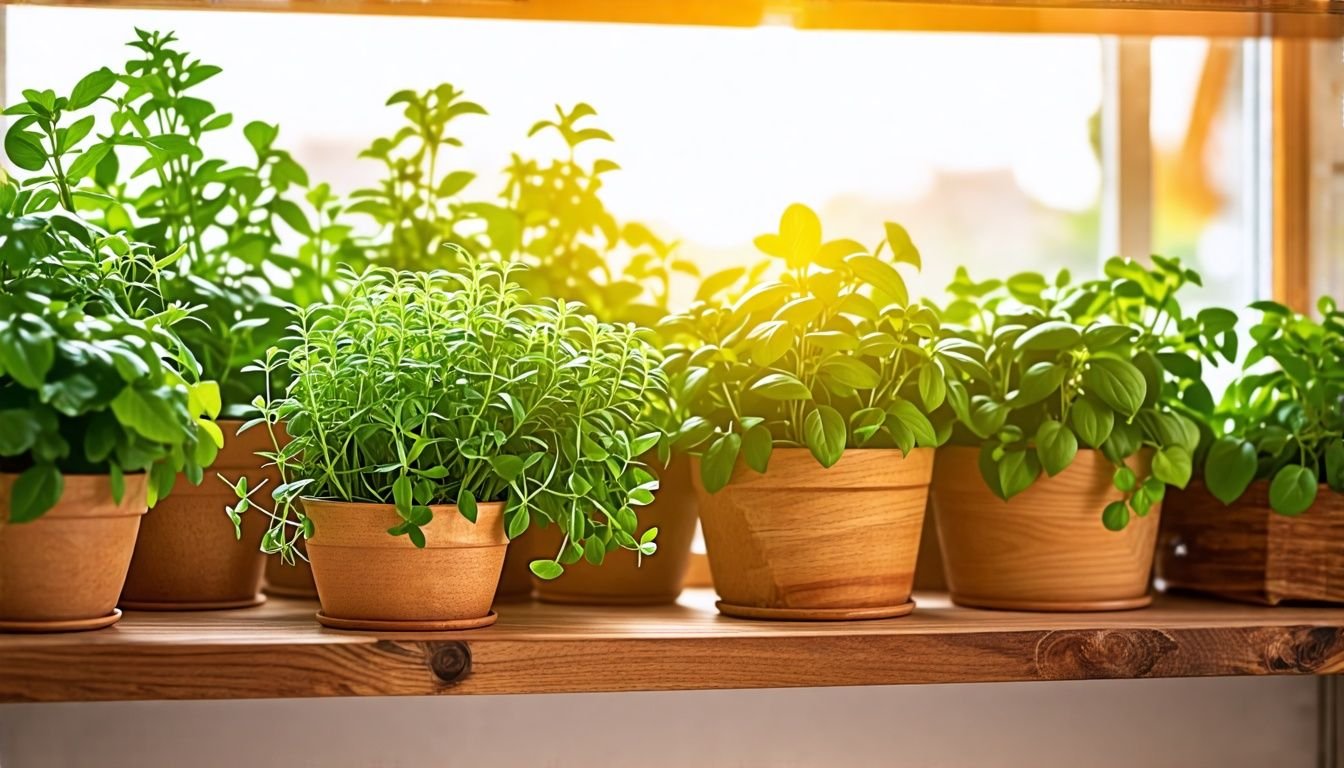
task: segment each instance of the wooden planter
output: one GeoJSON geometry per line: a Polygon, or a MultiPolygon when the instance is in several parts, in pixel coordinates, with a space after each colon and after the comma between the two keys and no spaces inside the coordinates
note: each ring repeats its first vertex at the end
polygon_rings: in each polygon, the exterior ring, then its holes
{"type": "Polygon", "coordinates": [[[1268,502],[1268,481],[1255,481],[1241,499],[1226,507],[1200,483],[1194,483],[1185,491],[1168,493],[1158,547],[1158,574],[1168,588],[1195,590],[1231,599],[1270,605],[1289,600],[1344,603],[1344,496],[1321,485],[1314,506],[1301,516],[1291,517],[1274,513],[1268,502]]]}
{"type": "MultiPolygon", "coordinates": [[[[658,550],[653,556],[640,558],[632,551],[621,549],[608,554],[602,565],[595,568],[584,559],[567,567],[562,577],[549,581],[534,579],[537,598],[545,602],[600,605],[651,605],[675,602],[681,593],[689,562],[697,519],[695,492],[690,480],[690,461],[688,457],[676,457],[666,469],[658,470],[660,485],[653,503],[638,510],[641,527],[658,527],[658,550]]],[[[552,558],[563,540],[557,525],[531,533],[536,536],[540,556],[552,558]]]]}
{"type": "Polygon", "coordinates": [[[494,623],[497,618],[491,607],[509,542],[504,531],[503,502],[479,503],[475,525],[463,517],[455,505],[430,506],[434,518],[423,528],[427,547],[418,549],[407,536],[390,536],[386,530],[401,523],[393,505],[337,502],[304,498],[303,507],[315,530],[306,543],[321,606],[317,621],[326,626],[341,629],[429,631],[476,628],[494,623]]]}
{"type": "MultiPolygon", "coordinates": [[[[952,446],[940,448],[933,486],[933,496],[945,570],[952,600],[961,606],[1032,611],[1100,611],[1139,608],[1151,603],[1150,579],[1161,506],[1156,504],[1146,517],[1134,517],[1122,532],[1104,529],[1100,517],[1106,504],[1123,496],[1111,485],[1115,466],[1098,451],[1082,449],[1068,469],[1053,477],[1041,476],[1034,485],[1006,502],[995,496],[985,484],[978,468],[979,448],[952,446]]],[[[1147,477],[1151,453],[1130,459],[1130,466],[1142,477],[1147,477]]]]}
{"type": "Polygon", "coordinates": [[[64,491],[58,504],[35,521],[18,524],[7,523],[11,491],[17,475],[0,473],[0,632],[52,632],[96,629],[114,624],[122,615],[116,606],[129,566],[141,520],[146,510],[146,477],[141,474],[125,476],[122,502],[114,502],[108,476],[64,475],[64,491]]]}
{"type": "Polygon", "coordinates": [[[824,470],[806,449],[775,449],[766,473],[760,475],[740,465],[729,485],[715,494],[707,494],[700,482],[699,461],[692,461],[692,478],[699,502],[702,525],[721,613],[744,618],[832,620],[883,618],[905,615],[913,609],[910,593],[934,458],[934,450],[919,448],[903,458],[898,450],[848,449],[836,465],[824,470]]]}
{"type": "Polygon", "coordinates": [[[226,515],[226,507],[238,502],[233,488],[219,479],[218,474],[232,482],[245,475],[250,489],[267,482],[261,493],[267,495],[281,482],[277,469],[263,466],[266,462],[255,453],[272,448],[268,433],[259,427],[238,436],[242,421],[218,421],[226,442],[199,487],[179,476],[171,494],[156,505],[143,522],[120,602],[122,608],[138,610],[204,610],[249,607],[263,602],[261,587],[266,558],[259,547],[270,520],[257,509],[243,515],[242,540],[237,539],[233,524],[226,515]]]}

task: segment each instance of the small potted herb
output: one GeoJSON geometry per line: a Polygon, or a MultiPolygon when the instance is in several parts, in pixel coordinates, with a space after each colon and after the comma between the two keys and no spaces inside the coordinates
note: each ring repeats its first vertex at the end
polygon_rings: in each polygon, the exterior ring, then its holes
{"type": "Polygon", "coordinates": [[[1182,401],[1205,401],[1209,395],[1199,380],[1197,352],[1235,354],[1234,316],[1216,308],[1185,317],[1176,296],[1182,287],[1199,276],[1158,255],[1151,270],[1124,259],[1108,261],[1104,278],[1075,285],[1064,271],[1052,283],[1031,272],[976,284],[962,269],[949,289],[954,298],[946,315],[960,326],[949,329],[936,348],[954,361],[945,406],[958,420],[950,444],[940,450],[933,491],[941,549],[952,599],[962,605],[1020,610],[1107,610],[1139,607],[1150,602],[1149,581],[1160,510],[1167,485],[1185,486],[1200,433],[1182,401]]]}
{"type": "Polygon", "coordinates": [[[684,349],[670,351],[668,366],[673,390],[688,414],[673,438],[673,448],[690,452],[708,553],[721,612],[737,617],[772,619],[850,619],[901,616],[911,611],[910,591],[936,446],[943,436],[926,415],[945,397],[944,367],[932,345],[940,323],[935,311],[911,302],[897,264],[920,265],[919,253],[902,227],[888,223],[885,240],[871,251],[853,240],[823,241],[818,216],[801,204],[786,209],[777,232],[757,237],[757,246],[771,257],[775,278],[758,280],[732,304],[703,302],[664,323],[664,332],[683,341],[684,349]]]}
{"type": "Polygon", "coordinates": [[[320,622],[338,628],[449,629],[485,626],[496,618],[490,609],[508,542],[542,519],[566,533],[558,556],[530,563],[537,577],[555,578],[580,558],[598,563],[615,548],[652,554],[656,529],[639,530],[635,509],[652,501],[657,480],[638,460],[659,438],[642,416],[644,401],[664,388],[656,351],[635,327],[601,324],[575,303],[530,300],[511,279],[516,266],[486,263],[460,253],[461,272],[409,273],[376,268],[352,277],[348,296],[298,311],[295,347],[271,352],[261,369],[293,377],[287,391],[259,401],[261,429],[285,421],[292,441],[265,454],[279,466],[284,484],[266,489],[238,482],[235,515],[257,506],[270,512],[273,521],[263,546],[290,559],[299,539],[305,539],[322,607],[320,622]]]}
{"type": "Polygon", "coordinates": [[[1344,516],[1344,314],[1330,296],[1318,301],[1319,322],[1267,300],[1251,305],[1263,315],[1250,332],[1254,344],[1244,361],[1244,374],[1228,388],[1218,409],[1203,414],[1208,437],[1196,464],[1200,480],[1178,498],[1163,523],[1159,573],[1169,586],[1199,590],[1237,599],[1273,604],[1286,600],[1344,601],[1344,560],[1337,556],[1341,543],[1337,529],[1344,516]]]}
{"type": "Polygon", "coordinates": [[[49,191],[0,186],[0,631],[65,631],[106,627],[121,617],[116,607],[144,512],[172,491],[179,471],[199,481],[223,438],[211,420],[219,410],[219,391],[213,383],[191,381],[190,357],[172,329],[188,312],[164,303],[154,284],[158,266],[148,248],[105,233],[56,208],[56,196],[49,191]]]}
{"type": "MultiPolygon", "coordinates": [[[[7,111],[16,118],[6,149],[18,167],[45,173],[31,183],[54,196],[63,209],[83,211],[110,232],[125,232],[130,240],[146,244],[159,266],[158,286],[168,301],[194,308],[192,318],[176,328],[206,378],[220,384],[225,444],[208,475],[248,473],[256,481],[275,474],[256,462],[256,445],[236,436],[253,397],[263,389],[258,373],[243,370],[269,347],[282,343],[288,318],[287,301],[304,302],[324,296],[342,254],[343,228],[331,223],[315,229],[294,194],[309,183],[306,171],[275,144],[277,128],[258,121],[247,124],[240,131],[256,155],[253,164],[234,164],[206,155],[202,148],[211,136],[231,127],[233,118],[199,96],[200,86],[221,71],[176,48],[173,35],[137,30],[133,56],[118,72],[104,67],[85,76],[64,99],[51,92],[25,91],[25,101],[7,111]],[[286,232],[307,239],[300,258],[281,253],[281,241],[286,232]]],[[[203,483],[183,475],[171,500],[143,523],[122,604],[136,609],[163,610],[240,607],[259,603],[264,560],[257,547],[266,527],[258,520],[239,530],[224,515],[233,493],[213,478],[203,483]]]]}

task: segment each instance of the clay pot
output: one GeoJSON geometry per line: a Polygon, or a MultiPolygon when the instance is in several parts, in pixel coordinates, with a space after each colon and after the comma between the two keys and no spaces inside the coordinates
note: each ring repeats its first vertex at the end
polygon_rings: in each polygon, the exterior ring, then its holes
{"type": "Polygon", "coordinates": [[[129,566],[142,516],[146,510],[146,476],[129,474],[125,478],[122,502],[114,502],[109,477],[65,474],[63,495],[57,505],[35,521],[16,524],[7,522],[11,489],[18,475],[0,473],[0,631],[48,632],[96,629],[114,624],[122,614],[115,608],[129,566]]]}
{"type": "Polygon", "coordinates": [[[274,449],[264,427],[255,427],[238,436],[242,422],[225,420],[217,422],[226,437],[224,447],[198,487],[180,475],[170,495],[159,502],[144,520],[120,603],[123,608],[139,610],[199,610],[237,608],[256,605],[265,600],[260,591],[265,559],[259,545],[271,521],[257,509],[243,514],[242,537],[239,541],[224,508],[237,502],[236,492],[217,475],[233,481],[246,474],[249,488],[257,488],[263,480],[267,483],[260,493],[266,496],[281,482],[278,471],[255,452],[274,449]]]}
{"type": "MultiPolygon", "coordinates": [[[[971,447],[941,447],[933,487],[937,526],[952,601],[963,606],[1028,611],[1098,611],[1140,608],[1152,602],[1149,587],[1161,506],[1156,504],[1146,517],[1133,517],[1123,532],[1108,531],[1100,521],[1105,505],[1124,496],[1111,485],[1115,466],[1097,450],[1081,449],[1070,466],[1055,477],[1041,476],[1033,485],[1006,502],[996,497],[983,481],[978,468],[979,449],[971,447]]],[[[1129,459],[1129,466],[1142,478],[1149,474],[1151,451],[1129,459]]]]}
{"type": "Polygon", "coordinates": [[[692,474],[720,612],[742,618],[831,620],[883,618],[905,615],[913,609],[910,594],[935,451],[919,447],[903,458],[898,450],[872,449],[847,450],[836,465],[825,470],[806,449],[776,449],[764,475],[739,466],[729,486],[711,495],[700,484],[699,461],[692,461],[692,474]]]}
{"type": "MultiPolygon", "coordinates": [[[[317,600],[317,593],[310,564],[305,560],[296,556],[294,565],[286,565],[279,555],[266,557],[263,591],[270,596],[317,600]]],[[[306,554],[306,544],[301,538],[296,546],[299,551],[306,554]]]]}
{"type": "Polygon", "coordinates": [[[417,549],[407,536],[391,536],[386,531],[401,522],[393,505],[303,499],[305,514],[313,521],[314,533],[306,543],[321,605],[317,618],[322,625],[342,629],[385,630],[440,630],[473,628],[492,624],[498,616],[490,609],[509,543],[504,530],[502,502],[478,503],[476,524],[463,518],[455,505],[431,506],[432,521],[423,528],[427,547],[417,549]]]}
{"type": "MultiPolygon", "coordinates": [[[[652,526],[658,528],[658,552],[641,560],[635,552],[620,548],[608,554],[601,566],[593,566],[585,560],[566,566],[564,574],[555,580],[535,580],[536,595],[542,602],[600,605],[651,605],[675,602],[682,590],[696,528],[696,499],[690,476],[690,461],[688,457],[675,457],[666,469],[652,468],[660,475],[660,487],[653,503],[638,510],[641,531],[652,526]]],[[[559,550],[563,537],[557,525],[533,531],[543,556],[552,557],[559,550]]]]}

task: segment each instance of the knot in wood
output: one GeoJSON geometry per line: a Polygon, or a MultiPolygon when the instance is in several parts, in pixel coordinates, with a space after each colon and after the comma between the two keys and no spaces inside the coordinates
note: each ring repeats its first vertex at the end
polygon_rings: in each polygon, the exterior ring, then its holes
{"type": "Polygon", "coordinates": [[[1150,674],[1161,658],[1177,648],[1175,641],[1164,632],[1152,629],[1115,629],[1111,630],[1058,630],[1047,633],[1036,645],[1036,663],[1038,672],[1043,679],[1100,679],[1144,677],[1150,674]]]}
{"type": "Polygon", "coordinates": [[[429,665],[434,674],[440,681],[450,684],[459,682],[470,674],[472,661],[471,652],[467,643],[458,641],[431,644],[429,658],[429,665]]]}
{"type": "Polygon", "coordinates": [[[1273,672],[1316,673],[1337,665],[1344,650],[1344,631],[1334,627],[1291,627],[1266,645],[1264,663],[1266,669],[1273,672]]]}

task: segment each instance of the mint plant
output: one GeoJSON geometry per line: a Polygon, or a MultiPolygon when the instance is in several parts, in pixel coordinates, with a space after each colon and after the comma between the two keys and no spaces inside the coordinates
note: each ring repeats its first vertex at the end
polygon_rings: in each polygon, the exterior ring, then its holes
{"type": "Polygon", "coordinates": [[[1043,473],[1054,477],[1071,465],[1080,448],[1098,448],[1115,466],[1113,484],[1125,497],[1101,510],[1102,523],[1111,531],[1125,528],[1133,515],[1144,516],[1164,497],[1166,485],[1186,486],[1201,433],[1189,413],[1206,409],[1211,399],[1200,378],[1200,353],[1211,361],[1235,355],[1235,316],[1222,309],[1209,309],[1187,318],[1176,298],[1183,285],[1199,282],[1199,276],[1175,261],[1155,255],[1153,269],[1119,258],[1107,262],[1103,278],[1076,284],[1064,270],[1052,282],[1035,273],[1020,273],[1005,280],[974,282],[962,268],[949,288],[948,329],[936,348],[953,359],[957,376],[948,382],[946,403],[958,422],[952,442],[981,446],[979,466],[988,488],[1006,501],[1031,486],[1043,473]],[[1140,478],[1125,462],[1142,450],[1154,450],[1151,475],[1140,478]]]}
{"type": "Polygon", "coordinates": [[[1270,508],[1283,515],[1299,515],[1311,508],[1323,482],[1335,493],[1344,493],[1344,314],[1330,296],[1318,301],[1319,323],[1270,300],[1250,305],[1263,315],[1250,332],[1254,344],[1243,363],[1246,371],[1226,392],[1218,410],[1210,418],[1216,437],[1207,448],[1203,464],[1205,486],[1226,505],[1241,497],[1254,479],[1268,480],[1270,508]]]}
{"type": "Polygon", "coordinates": [[[297,344],[290,350],[272,350],[259,367],[267,373],[287,372],[293,379],[287,393],[269,392],[255,403],[263,416],[246,426],[272,428],[283,420],[292,441],[265,454],[278,465],[285,483],[269,492],[274,507],[240,481],[235,516],[256,505],[272,515],[273,524],[262,545],[292,561],[299,536],[313,534],[312,523],[294,503],[300,496],[394,504],[402,522],[388,531],[423,547],[432,505],[456,504],[461,514],[474,522],[478,502],[506,502],[506,532],[513,539],[535,522],[559,525],[565,537],[554,558],[532,562],[533,573],[549,580],[582,557],[597,565],[616,547],[653,554],[657,529],[639,532],[636,509],[651,502],[658,481],[638,460],[660,437],[643,415],[646,401],[666,389],[656,350],[634,326],[600,323],[576,303],[530,300],[514,281],[517,265],[486,262],[462,253],[457,258],[463,271],[416,273],[377,268],[349,277],[351,292],[339,301],[296,310],[297,344]]]}
{"type": "Polygon", "coordinates": [[[898,448],[905,453],[917,446],[937,446],[946,436],[950,421],[938,429],[928,416],[946,398],[946,370],[957,362],[933,348],[941,324],[935,310],[911,301],[898,265],[920,266],[920,255],[902,226],[886,224],[886,238],[871,250],[848,238],[823,242],[820,219],[809,208],[795,203],[784,212],[777,232],[757,237],[756,246],[773,260],[761,273],[773,272],[775,277],[755,283],[732,303],[699,301],[687,312],[670,316],[660,328],[672,340],[665,364],[675,397],[687,414],[671,439],[672,447],[701,456],[701,480],[706,490],[716,492],[727,485],[740,458],[751,470],[764,473],[774,447],[806,447],[823,467],[834,466],[847,448],[898,448]]]}

